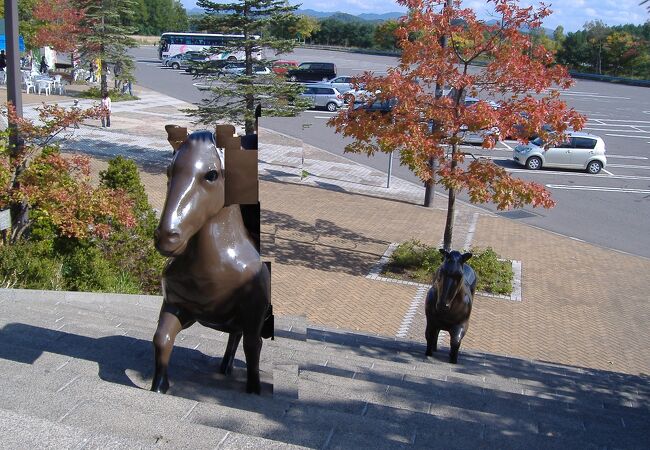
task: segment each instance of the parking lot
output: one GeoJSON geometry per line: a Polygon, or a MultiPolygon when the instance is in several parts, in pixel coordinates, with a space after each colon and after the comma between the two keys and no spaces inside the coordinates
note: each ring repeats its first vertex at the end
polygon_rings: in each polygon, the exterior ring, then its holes
{"type": "MultiPolygon", "coordinates": [[[[608,165],[599,175],[590,175],[579,171],[546,169],[538,171],[528,171],[512,161],[512,149],[517,143],[510,141],[500,142],[494,150],[486,151],[474,146],[464,146],[464,150],[489,159],[521,178],[537,182],[549,188],[558,205],[549,211],[530,208],[498,213],[507,217],[584,241],[641,256],[650,257],[650,235],[646,230],[650,221],[650,106],[650,89],[590,81],[577,80],[574,87],[562,93],[562,98],[571,106],[586,115],[589,119],[584,130],[602,137],[607,147],[608,165]]],[[[205,95],[193,85],[198,82],[188,74],[169,69],[161,69],[154,47],[142,47],[134,51],[138,63],[136,75],[140,84],[183,100],[196,103],[205,95]]],[[[296,118],[262,118],[262,126],[302,139],[309,144],[336,154],[342,154],[347,141],[326,126],[326,122],[334,113],[310,109],[296,118]]],[[[282,57],[301,61],[330,61],[336,63],[339,75],[357,74],[369,69],[378,74],[385,72],[387,67],[396,63],[396,58],[382,56],[300,49],[282,57]]],[[[388,166],[388,155],[378,155],[370,159],[363,155],[345,155],[351,159],[385,171],[388,166]]],[[[407,168],[399,166],[398,155],[395,155],[394,176],[414,182],[419,182],[407,168]]],[[[485,205],[486,209],[496,212],[491,205],[485,205]]]]}

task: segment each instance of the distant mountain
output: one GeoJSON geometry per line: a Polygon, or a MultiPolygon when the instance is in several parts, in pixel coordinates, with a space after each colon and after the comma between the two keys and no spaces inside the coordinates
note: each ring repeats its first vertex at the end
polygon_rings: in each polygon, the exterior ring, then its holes
{"type": "MultiPolygon", "coordinates": [[[[317,19],[322,19],[332,17],[338,20],[346,22],[357,21],[364,21],[379,22],[398,18],[404,15],[403,13],[393,12],[381,14],[367,13],[356,15],[345,13],[339,11],[335,12],[325,12],[308,9],[298,9],[295,14],[300,15],[304,15],[316,18],[317,19]]],[[[194,8],[187,10],[187,15],[202,15],[205,11],[200,8],[194,8]]]]}
{"type": "Polygon", "coordinates": [[[363,21],[382,21],[399,18],[404,15],[403,13],[393,12],[381,14],[365,13],[357,15],[353,15],[341,12],[327,12],[317,11],[310,9],[298,9],[294,14],[301,15],[305,15],[320,19],[333,17],[339,20],[346,21],[360,20],[363,21]]]}
{"type": "MultiPolygon", "coordinates": [[[[539,28],[549,37],[553,37],[554,30],[549,29],[544,27],[539,28]]],[[[528,33],[530,32],[530,28],[528,26],[524,26],[519,29],[520,32],[524,33],[528,33]]],[[[499,21],[494,19],[493,20],[487,21],[486,24],[489,25],[495,25],[499,23],[499,21]]]]}
{"type": "Polygon", "coordinates": [[[356,16],[364,20],[375,21],[384,21],[393,19],[397,19],[405,15],[405,13],[393,12],[381,14],[368,13],[364,13],[356,16]]]}

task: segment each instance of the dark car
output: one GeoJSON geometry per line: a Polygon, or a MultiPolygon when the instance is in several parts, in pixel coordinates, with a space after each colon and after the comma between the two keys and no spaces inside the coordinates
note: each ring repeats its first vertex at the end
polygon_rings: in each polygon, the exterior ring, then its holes
{"type": "Polygon", "coordinates": [[[318,62],[305,62],[300,64],[297,68],[288,70],[286,75],[288,80],[293,81],[326,81],[335,77],[336,77],[336,67],[334,63],[318,62]]]}
{"type": "Polygon", "coordinates": [[[358,91],[354,93],[350,91],[346,96],[346,101],[354,101],[354,109],[362,109],[368,112],[372,112],[377,111],[383,114],[391,112],[397,103],[397,98],[394,97],[390,98],[375,98],[366,91],[358,91]]]}
{"type": "Polygon", "coordinates": [[[194,75],[200,75],[215,74],[220,72],[220,69],[224,68],[226,65],[231,63],[231,61],[225,60],[210,60],[206,61],[192,61],[189,66],[184,70],[194,75]]]}

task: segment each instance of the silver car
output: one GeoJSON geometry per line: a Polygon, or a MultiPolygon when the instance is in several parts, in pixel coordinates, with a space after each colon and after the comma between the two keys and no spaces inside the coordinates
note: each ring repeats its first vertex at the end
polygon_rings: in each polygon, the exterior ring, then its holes
{"type": "Polygon", "coordinates": [[[326,84],[337,89],[339,92],[344,93],[353,89],[352,77],[348,76],[339,76],[320,84],[326,84]]]}
{"type": "Polygon", "coordinates": [[[529,169],[535,170],[545,167],[577,169],[585,170],[591,174],[597,174],[607,163],[605,154],[606,150],[604,141],[598,136],[582,132],[570,132],[566,141],[549,146],[539,137],[524,145],[518,145],[513,152],[513,160],[529,169]]]}
{"type": "Polygon", "coordinates": [[[301,97],[311,100],[313,107],[321,107],[326,109],[331,112],[333,112],[344,105],[343,95],[335,88],[323,83],[319,84],[309,84],[305,86],[305,91],[301,95],[301,97]]]}

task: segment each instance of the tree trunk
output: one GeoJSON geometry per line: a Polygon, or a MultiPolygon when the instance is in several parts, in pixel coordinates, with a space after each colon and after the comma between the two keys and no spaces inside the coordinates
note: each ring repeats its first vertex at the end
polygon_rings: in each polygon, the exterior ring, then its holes
{"type": "MultiPolygon", "coordinates": [[[[454,222],[455,212],[455,190],[451,187],[448,191],[448,202],[447,213],[443,243],[443,248],[448,251],[450,251],[452,242],[454,222]]],[[[456,165],[455,155],[457,154],[458,144],[454,143],[452,146],[452,158],[451,167],[452,171],[455,169],[456,165]]]]}
{"type": "Polygon", "coordinates": [[[428,162],[431,172],[431,178],[425,182],[425,192],[424,205],[422,206],[429,207],[433,207],[434,196],[435,194],[434,188],[435,178],[435,174],[434,170],[435,164],[435,158],[431,157],[428,162]]]}

